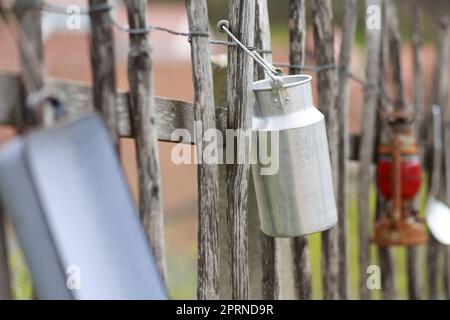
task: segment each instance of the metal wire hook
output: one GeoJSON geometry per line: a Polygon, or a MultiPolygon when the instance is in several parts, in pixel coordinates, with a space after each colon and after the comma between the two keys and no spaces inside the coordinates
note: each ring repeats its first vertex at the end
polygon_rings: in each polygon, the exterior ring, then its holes
{"type": "Polygon", "coordinates": [[[226,20],[220,20],[217,24],[217,28],[220,32],[224,32],[236,43],[248,54],[263,68],[274,82],[278,83],[282,82],[281,73],[282,75],[282,70],[273,66],[266,61],[255,51],[253,52],[238,40],[234,35],[229,29],[229,22],[226,20]]]}

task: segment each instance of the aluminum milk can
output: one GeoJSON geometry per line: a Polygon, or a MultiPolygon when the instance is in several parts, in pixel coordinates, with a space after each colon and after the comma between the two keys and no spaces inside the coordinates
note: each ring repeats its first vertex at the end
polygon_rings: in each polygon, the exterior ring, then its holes
{"type": "Polygon", "coordinates": [[[263,147],[270,152],[279,152],[279,164],[277,172],[270,174],[261,174],[263,166],[260,161],[252,162],[252,171],[262,231],[268,235],[276,237],[291,237],[302,236],[328,229],[337,223],[337,213],[333,188],[330,160],[324,116],[313,104],[311,85],[311,76],[305,75],[292,75],[279,77],[281,84],[275,86],[273,79],[266,79],[252,83],[255,96],[254,112],[252,122],[254,133],[252,148],[254,154],[263,147]],[[278,150],[270,150],[273,143],[268,144],[270,139],[278,139],[278,150]]]}
{"type": "Polygon", "coordinates": [[[252,123],[253,131],[252,148],[252,171],[262,232],[270,236],[277,237],[298,237],[328,229],[337,223],[337,211],[335,202],[327,137],[324,116],[313,104],[311,85],[311,77],[307,75],[282,76],[282,70],[276,68],[261,57],[256,50],[251,50],[239,41],[229,29],[229,21],[222,20],[217,23],[218,30],[225,33],[241,48],[255,60],[266,72],[269,78],[252,83],[255,99],[252,123]],[[262,160],[262,154],[271,155],[270,163],[262,160]]]}

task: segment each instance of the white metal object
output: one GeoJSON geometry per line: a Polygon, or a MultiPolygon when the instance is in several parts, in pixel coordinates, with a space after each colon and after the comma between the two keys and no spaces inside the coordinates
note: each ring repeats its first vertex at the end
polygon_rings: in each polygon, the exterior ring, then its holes
{"type": "Polygon", "coordinates": [[[436,240],[445,245],[450,245],[450,208],[444,203],[436,199],[436,195],[439,193],[440,183],[442,151],[442,147],[441,108],[437,105],[433,105],[431,110],[432,116],[433,138],[433,171],[431,181],[431,185],[426,210],[426,219],[429,230],[436,240]]]}
{"type": "Polygon", "coordinates": [[[279,237],[291,237],[302,236],[328,229],[337,223],[337,213],[333,188],[330,160],[324,116],[313,104],[311,85],[311,77],[307,75],[282,76],[282,87],[278,89],[273,86],[270,79],[254,82],[253,89],[255,96],[253,123],[254,136],[252,149],[261,148],[264,141],[258,138],[261,132],[277,134],[272,137],[278,136],[279,156],[279,171],[272,175],[260,175],[262,166],[259,161],[252,165],[252,170],[262,231],[270,236],[279,237]],[[286,91],[282,94],[275,94],[276,90],[286,91]]]}
{"type": "Polygon", "coordinates": [[[436,239],[442,244],[446,245],[450,245],[450,208],[444,203],[432,197],[430,197],[427,203],[426,212],[426,219],[428,227],[430,231],[436,239]]]}
{"type": "Polygon", "coordinates": [[[337,223],[337,212],[334,194],[328,145],[324,116],[313,106],[311,84],[311,77],[307,75],[282,76],[282,72],[263,59],[256,51],[252,51],[239,41],[229,30],[229,21],[222,20],[216,25],[220,32],[224,32],[265,70],[270,78],[252,83],[255,99],[252,127],[255,134],[252,140],[252,153],[254,158],[260,148],[270,152],[279,152],[278,170],[271,174],[262,174],[265,165],[258,159],[252,162],[252,171],[262,232],[272,237],[297,237],[329,229],[337,223]],[[272,139],[276,139],[277,150],[270,150],[272,143],[272,139]]]}
{"type": "Polygon", "coordinates": [[[110,138],[99,117],[92,113],[69,122],[61,122],[48,130],[41,130],[16,138],[0,151],[0,195],[4,209],[10,218],[25,254],[39,299],[164,299],[166,294],[144,233],[142,229],[110,138]]]}

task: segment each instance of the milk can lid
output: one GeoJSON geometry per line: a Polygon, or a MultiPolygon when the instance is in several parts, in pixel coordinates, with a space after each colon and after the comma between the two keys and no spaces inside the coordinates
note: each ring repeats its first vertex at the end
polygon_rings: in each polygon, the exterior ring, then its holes
{"type": "MultiPolygon", "coordinates": [[[[305,75],[292,75],[282,76],[283,88],[287,88],[297,86],[308,83],[313,79],[310,75],[303,74],[305,75]]],[[[253,82],[253,90],[256,91],[270,91],[273,89],[272,84],[273,80],[269,78],[268,79],[258,80],[260,81],[253,82]]]]}

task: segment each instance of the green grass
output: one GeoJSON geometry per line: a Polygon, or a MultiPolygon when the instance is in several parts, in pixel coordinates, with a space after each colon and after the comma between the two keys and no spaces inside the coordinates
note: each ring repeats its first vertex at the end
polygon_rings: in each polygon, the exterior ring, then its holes
{"type": "Polygon", "coordinates": [[[12,295],[13,299],[22,300],[26,300],[31,299],[32,295],[32,289],[31,278],[30,273],[25,262],[23,255],[20,249],[15,245],[13,250],[10,250],[9,261],[12,278],[11,284],[12,288],[12,295]]]}

